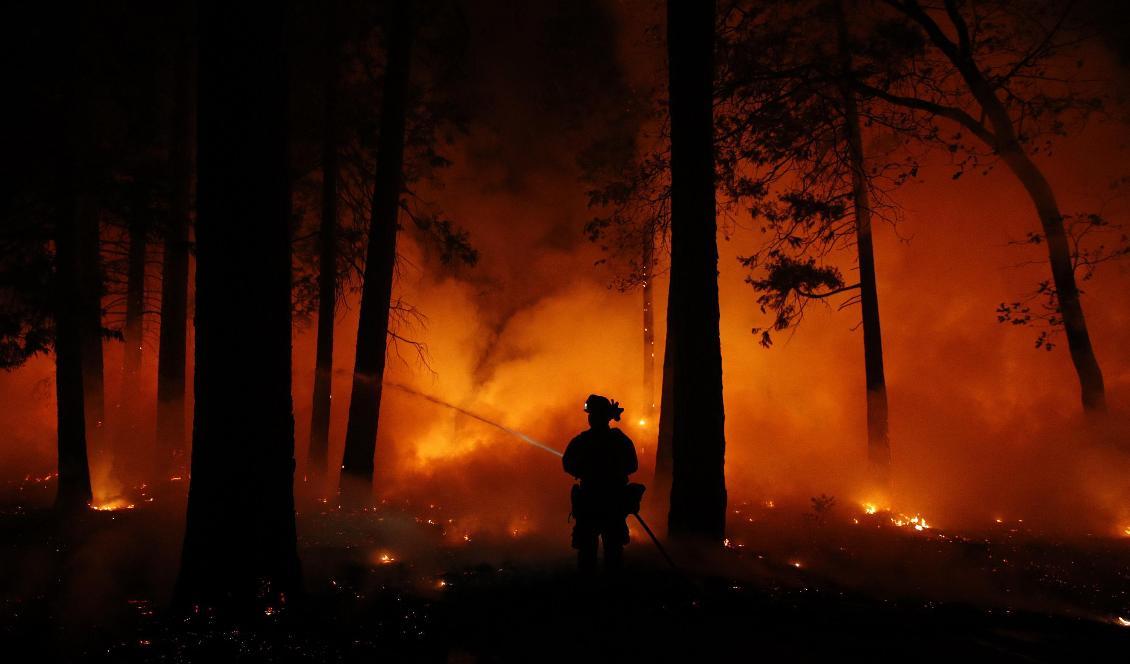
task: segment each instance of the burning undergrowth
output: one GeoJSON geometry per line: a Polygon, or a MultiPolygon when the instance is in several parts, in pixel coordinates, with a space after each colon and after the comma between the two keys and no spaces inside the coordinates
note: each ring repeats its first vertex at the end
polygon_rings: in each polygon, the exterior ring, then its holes
{"type": "MultiPolygon", "coordinates": [[[[5,617],[29,640],[48,629],[84,627],[89,635],[66,644],[71,658],[105,652],[114,660],[139,661],[234,653],[345,658],[375,654],[443,659],[451,653],[498,653],[490,618],[522,632],[512,639],[550,638],[539,620],[567,630],[584,621],[611,620],[613,608],[649,639],[664,640],[664,630],[701,630],[705,621],[731,622],[745,616],[789,630],[819,624],[838,639],[868,624],[878,630],[863,638],[885,641],[883,647],[906,648],[953,621],[999,645],[997,628],[1029,634],[1082,629],[1101,641],[1124,635],[1118,621],[1130,619],[1124,561],[1130,553],[1130,537],[1063,537],[1017,519],[988,520],[979,527],[950,528],[927,512],[824,495],[800,501],[776,497],[731,504],[726,544],[706,554],[671,548],[678,570],[671,570],[633,522],[628,575],[594,614],[583,588],[577,585],[564,515],[549,519],[520,503],[502,507],[514,494],[500,490],[497,504],[479,506],[457,496],[467,485],[452,484],[449,495],[379,500],[371,509],[346,511],[316,500],[300,501],[297,516],[306,597],[296,605],[267,606],[259,624],[229,629],[203,607],[184,622],[173,620],[166,607],[179,546],[178,520],[170,517],[183,510],[185,483],[166,480],[153,487],[132,486],[123,493],[136,507],[117,511],[91,511],[76,533],[56,532],[37,505],[5,512],[0,521],[9,545],[2,552],[5,617]],[[481,515],[510,512],[510,522],[481,515]],[[50,589],[45,595],[32,590],[39,582],[50,589]]],[[[53,477],[35,477],[6,486],[5,500],[51,495],[53,477]]],[[[741,650],[740,629],[715,644],[741,650]]]]}

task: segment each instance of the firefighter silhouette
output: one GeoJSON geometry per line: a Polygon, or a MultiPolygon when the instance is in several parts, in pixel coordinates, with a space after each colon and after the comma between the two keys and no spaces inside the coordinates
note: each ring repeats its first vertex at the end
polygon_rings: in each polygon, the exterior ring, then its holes
{"type": "Polygon", "coordinates": [[[578,552],[578,568],[585,573],[594,573],[597,563],[598,537],[603,543],[605,570],[615,571],[621,567],[623,547],[628,543],[627,515],[639,508],[630,506],[629,476],[639,468],[634,444],[621,430],[610,426],[610,420],[619,421],[623,410],[616,401],[594,394],[584,401],[590,427],[571,440],[563,454],[563,467],[566,472],[579,480],[572,488],[572,514],[575,520],[571,544],[578,552]]]}

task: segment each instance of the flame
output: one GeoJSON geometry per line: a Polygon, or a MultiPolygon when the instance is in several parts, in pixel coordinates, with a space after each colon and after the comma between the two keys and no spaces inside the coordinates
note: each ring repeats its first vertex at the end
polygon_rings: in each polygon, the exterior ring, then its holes
{"type": "Polygon", "coordinates": [[[1123,627],[1130,627],[1130,620],[1120,616],[1116,618],[1115,623],[1116,624],[1123,627]]]}
{"type": "MultiPolygon", "coordinates": [[[[862,502],[861,507],[865,515],[872,516],[882,513],[888,516],[891,524],[897,527],[904,527],[911,528],[916,531],[921,532],[931,527],[925,518],[919,513],[908,514],[899,512],[895,512],[888,507],[880,507],[878,503],[874,502],[862,502]]],[[[854,519],[852,520],[858,524],[858,520],[854,519]]]]}
{"type": "Polygon", "coordinates": [[[383,551],[375,556],[375,562],[384,565],[388,565],[397,562],[395,555],[387,551],[383,551]]]}
{"type": "Polygon", "coordinates": [[[119,497],[95,503],[91,503],[90,508],[97,511],[109,511],[130,510],[135,508],[134,504],[129,502],[123,498],[119,497]]]}

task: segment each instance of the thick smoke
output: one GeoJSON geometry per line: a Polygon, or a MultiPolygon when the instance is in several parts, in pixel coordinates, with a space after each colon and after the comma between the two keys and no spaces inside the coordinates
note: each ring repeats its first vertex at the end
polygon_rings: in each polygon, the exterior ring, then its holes
{"type": "MultiPolygon", "coordinates": [[[[427,345],[423,361],[405,344],[393,350],[387,377],[560,448],[586,424],[580,404],[591,391],[620,399],[628,410],[622,425],[637,444],[646,481],[654,454],[655,422],[637,423],[642,394],[641,294],[610,289],[614,274],[581,232],[590,212],[576,159],[579,147],[612,125],[616,101],[629,91],[648,89],[665,56],[647,39],[647,25],[629,23],[596,3],[495,3],[472,12],[466,100],[475,107],[471,133],[454,147],[451,166],[427,194],[470,231],[482,258],[479,266],[451,271],[405,233],[397,296],[419,308],[427,322],[400,332],[427,345]]],[[[1113,411],[1105,423],[1085,424],[1064,339],[1050,352],[1033,349],[1034,330],[998,324],[995,307],[1032,289],[1048,273],[1041,246],[1018,247],[1008,244],[1039,228],[1030,202],[1013,177],[999,169],[954,180],[946,163],[940,159],[925,164],[919,180],[896,193],[903,212],[899,226],[876,228],[878,283],[890,404],[895,507],[924,513],[941,528],[976,528],[997,518],[1022,518],[1043,528],[1114,535],[1130,524],[1130,499],[1126,487],[1126,413],[1130,398],[1130,315],[1125,296],[1130,279],[1125,265],[1109,264],[1085,285],[1084,303],[1113,411]]],[[[757,245],[757,231],[740,219],[720,245],[721,324],[727,422],[727,478],[732,501],[798,500],[825,492],[848,504],[874,498],[861,490],[866,446],[862,341],[856,309],[812,308],[800,328],[766,351],[749,330],[765,323],[736,258],[757,245]]],[[[387,498],[437,503],[477,516],[483,529],[564,530],[568,483],[556,459],[495,429],[408,393],[385,390],[377,452],[377,493],[387,498]]],[[[1128,133],[1120,126],[1096,125],[1042,159],[1065,212],[1102,211],[1115,222],[1126,218],[1126,204],[1112,198],[1108,183],[1125,172],[1128,133]]],[[[42,358],[0,379],[1,461],[16,475],[42,472],[52,467],[54,417],[50,362],[42,358]]],[[[358,310],[353,298],[337,325],[331,458],[341,458],[358,310]]],[[[313,330],[296,332],[294,390],[300,475],[305,463],[314,354],[313,330]]],[[[659,280],[656,321],[663,321],[665,281],[659,280]]],[[[146,349],[146,380],[151,382],[155,355],[146,349]]]]}

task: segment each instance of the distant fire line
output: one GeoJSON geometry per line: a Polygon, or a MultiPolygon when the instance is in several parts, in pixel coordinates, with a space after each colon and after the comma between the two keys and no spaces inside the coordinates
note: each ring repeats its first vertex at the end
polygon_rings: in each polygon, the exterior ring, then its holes
{"type": "Polygon", "coordinates": [[[528,444],[553,454],[559,457],[563,456],[563,453],[525,434],[488,419],[479,415],[430,395],[398,383],[389,382],[385,384],[405,392],[419,397],[440,406],[451,409],[479,421],[499,429],[522,440],[528,444]]]}

